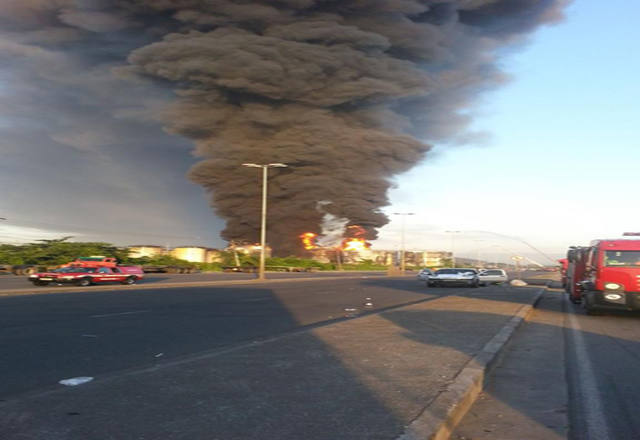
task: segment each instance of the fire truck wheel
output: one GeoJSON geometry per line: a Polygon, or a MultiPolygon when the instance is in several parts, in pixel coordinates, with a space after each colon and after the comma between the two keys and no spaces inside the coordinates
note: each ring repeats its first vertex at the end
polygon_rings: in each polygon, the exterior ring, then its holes
{"type": "Polygon", "coordinates": [[[78,286],[85,287],[90,285],[91,283],[91,282],[90,278],[80,278],[76,283],[78,286]]]}
{"type": "Polygon", "coordinates": [[[603,312],[600,311],[595,309],[593,305],[590,302],[588,296],[583,297],[583,298],[582,304],[586,314],[590,316],[596,316],[603,315],[603,312]]]}
{"type": "Polygon", "coordinates": [[[136,280],[135,277],[132,276],[127,278],[123,281],[122,280],[122,284],[129,285],[135,284],[136,280]]]}

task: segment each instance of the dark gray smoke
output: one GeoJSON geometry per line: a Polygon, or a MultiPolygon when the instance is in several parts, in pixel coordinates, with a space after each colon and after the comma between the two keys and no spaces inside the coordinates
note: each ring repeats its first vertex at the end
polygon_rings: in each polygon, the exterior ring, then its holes
{"type": "Polygon", "coordinates": [[[210,191],[213,210],[228,223],[222,234],[226,240],[257,241],[259,231],[260,191],[258,170],[240,167],[244,162],[289,164],[289,168],[270,171],[269,242],[279,254],[297,253],[300,248],[298,236],[306,231],[319,232],[324,213],[315,208],[323,201],[325,212],[364,227],[370,240],[389,219],[379,210],[389,203],[386,195],[394,177],[424,159],[430,148],[426,142],[467,142],[471,136],[465,112],[477,93],[506,81],[496,64],[497,49],[516,42],[539,25],[560,19],[565,0],[298,0],[262,1],[234,0],[16,0],[0,5],[9,47],[4,50],[18,55],[52,46],[87,62],[109,59],[122,63],[126,55],[129,64],[116,69],[118,77],[148,84],[150,90],[172,87],[177,97],[172,105],[162,107],[150,105],[148,116],[162,121],[167,130],[195,141],[195,155],[203,159],[188,173],[190,178],[210,191]]]}

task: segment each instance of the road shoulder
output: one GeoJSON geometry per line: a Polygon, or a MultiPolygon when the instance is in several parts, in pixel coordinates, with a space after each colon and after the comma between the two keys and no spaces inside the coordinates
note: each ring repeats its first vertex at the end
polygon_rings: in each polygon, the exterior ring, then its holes
{"type": "Polygon", "coordinates": [[[451,438],[457,440],[492,440],[525,438],[535,440],[565,439],[568,433],[567,386],[565,374],[564,337],[564,315],[562,309],[562,294],[558,292],[547,292],[541,300],[537,308],[517,333],[505,351],[502,359],[489,378],[487,387],[456,429],[451,438]]]}

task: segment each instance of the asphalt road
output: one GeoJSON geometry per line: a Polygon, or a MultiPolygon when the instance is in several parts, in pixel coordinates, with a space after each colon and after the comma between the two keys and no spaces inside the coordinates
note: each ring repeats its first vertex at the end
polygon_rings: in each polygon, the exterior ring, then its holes
{"type": "Polygon", "coordinates": [[[478,288],[427,288],[413,278],[362,277],[338,280],[318,280],[155,289],[61,293],[0,297],[0,372],[0,439],[83,439],[99,436],[103,439],[142,438],[228,440],[280,438],[383,440],[395,439],[455,378],[461,370],[525,304],[530,304],[540,289],[497,286],[478,288]],[[77,387],[61,386],[59,380],[88,376],[94,380],[77,387]]]}
{"type": "Polygon", "coordinates": [[[638,415],[640,388],[640,313],[608,313],[603,316],[587,316],[579,307],[572,304],[565,298],[567,358],[566,368],[569,385],[570,407],[570,439],[591,440],[640,439],[640,419],[638,415]]]}
{"type": "Polygon", "coordinates": [[[451,294],[455,289],[428,289],[414,279],[367,278],[298,282],[245,286],[150,289],[132,292],[123,291],[62,293],[0,298],[0,344],[3,354],[0,358],[0,370],[4,373],[0,384],[0,398],[56,385],[59,380],[71,377],[100,375],[221,348],[271,337],[307,326],[421,300],[435,296],[451,294]],[[364,307],[367,297],[372,298],[373,308],[364,307]]]}
{"type": "MultiPolygon", "coordinates": [[[[255,279],[257,275],[248,273],[233,273],[214,272],[210,273],[182,274],[157,274],[153,273],[145,274],[145,278],[136,284],[143,285],[165,283],[175,283],[192,282],[194,283],[212,281],[245,280],[255,279]]],[[[365,271],[361,272],[357,271],[320,271],[318,272],[269,272],[265,275],[270,279],[299,279],[315,277],[351,277],[360,275],[367,276],[383,276],[387,274],[382,271],[365,271]]],[[[0,292],[34,287],[27,276],[6,275],[0,275],[0,292]]],[[[60,286],[61,289],[77,289],[77,287],[68,285],[60,286]]]]}
{"type": "Polygon", "coordinates": [[[566,438],[573,440],[599,440],[640,439],[640,419],[638,415],[640,388],[640,312],[610,312],[602,316],[587,316],[579,306],[571,304],[560,290],[548,293],[526,325],[521,328],[504,356],[503,361],[491,377],[487,389],[463,420],[452,438],[458,440],[467,439],[524,438],[535,440],[566,438]]]}

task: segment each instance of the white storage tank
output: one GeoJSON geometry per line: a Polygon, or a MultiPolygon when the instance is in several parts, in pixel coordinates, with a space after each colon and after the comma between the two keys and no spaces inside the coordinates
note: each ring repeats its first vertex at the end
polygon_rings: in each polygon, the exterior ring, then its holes
{"type": "Polygon", "coordinates": [[[180,246],[182,247],[177,247],[171,250],[171,256],[183,260],[190,262],[198,263],[202,263],[206,262],[206,258],[207,248],[198,246],[180,246]]]}

